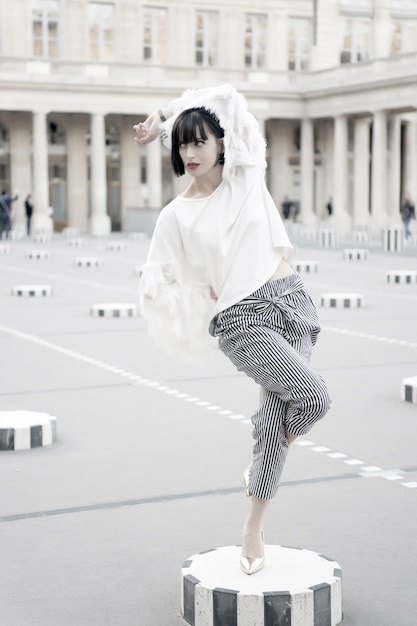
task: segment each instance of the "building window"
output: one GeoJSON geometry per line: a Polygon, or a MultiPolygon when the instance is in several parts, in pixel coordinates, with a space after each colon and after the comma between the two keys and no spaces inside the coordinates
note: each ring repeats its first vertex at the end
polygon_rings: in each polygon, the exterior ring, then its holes
{"type": "Polygon", "coordinates": [[[245,39],[245,67],[253,69],[261,69],[265,67],[266,63],[266,49],[267,27],[267,16],[259,14],[246,14],[245,39]]]}
{"type": "Polygon", "coordinates": [[[198,11],[196,14],[196,32],[195,55],[195,60],[197,65],[206,66],[211,66],[215,65],[217,61],[216,54],[216,49],[218,30],[218,15],[216,12],[206,11],[198,11]]]}
{"type": "Polygon", "coordinates": [[[38,58],[54,58],[58,57],[58,19],[59,5],[58,0],[32,0],[32,21],[33,43],[33,55],[38,58]]]}
{"type": "Polygon", "coordinates": [[[288,45],[288,69],[295,71],[304,71],[309,69],[309,63],[312,40],[312,29],[311,20],[307,18],[290,18],[288,45]]]}
{"type": "Polygon", "coordinates": [[[342,47],[340,61],[342,64],[349,63],[355,63],[371,59],[372,39],[372,21],[367,18],[362,18],[344,17],[342,24],[342,47]]]}
{"type": "Polygon", "coordinates": [[[146,7],[144,9],[143,57],[145,61],[157,64],[164,64],[166,61],[166,43],[167,21],[167,9],[146,7]]]}
{"type": "Polygon", "coordinates": [[[391,55],[413,52],[417,50],[417,19],[405,19],[403,20],[397,19],[392,21],[391,51],[391,55]]]}
{"type": "Polygon", "coordinates": [[[114,12],[114,5],[108,3],[90,2],[88,6],[89,39],[90,51],[89,59],[96,61],[109,61],[113,60],[113,34],[114,12]]]}

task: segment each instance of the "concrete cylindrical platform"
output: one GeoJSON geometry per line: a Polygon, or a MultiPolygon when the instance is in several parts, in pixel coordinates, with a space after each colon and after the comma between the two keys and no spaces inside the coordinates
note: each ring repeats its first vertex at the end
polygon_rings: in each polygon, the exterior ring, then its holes
{"type": "Polygon", "coordinates": [[[315,261],[303,260],[294,261],[293,265],[295,270],[295,271],[303,273],[310,273],[317,272],[318,270],[318,263],[315,261]]]}
{"type": "Polygon", "coordinates": [[[404,284],[417,284],[417,270],[392,270],[387,272],[387,282],[397,284],[403,283],[404,284]]]}
{"type": "Polygon", "coordinates": [[[190,557],[183,565],[181,572],[182,578],[181,611],[186,623],[195,626],[335,626],[342,621],[342,601],[341,568],[337,562],[313,551],[275,545],[265,545],[265,568],[252,576],[248,576],[240,570],[241,546],[228,546],[203,552],[190,557]]]}
{"type": "Polygon", "coordinates": [[[46,297],[52,295],[52,287],[49,285],[19,285],[12,288],[12,295],[24,297],[24,296],[35,297],[46,297]]]}
{"type": "Polygon", "coordinates": [[[29,250],[27,253],[27,258],[37,260],[45,260],[50,258],[50,251],[48,250],[29,250]]]}
{"type": "Polygon", "coordinates": [[[49,445],[56,441],[56,417],[50,415],[46,413],[23,410],[12,410],[10,411],[0,411],[0,450],[26,450],[31,448],[49,445]]]}
{"type": "Polygon", "coordinates": [[[138,315],[138,307],[136,304],[128,303],[103,303],[101,304],[96,304],[91,306],[90,311],[91,315],[101,317],[133,317],[138,315]]]}
{"type": "Polygon", "coordinates": [[[325,294],[322,294],[320,298],[321,306],[328,308],[359,308],[363,306],[363,297],[361,294],[353,293],[329,293],[325,294]]]}
{"type": "Polygon", "coordinates": [[[82,267],[98,267],[101,263],[101,258],[99,257],[76,257],[73,262],[75,266],[82,267]]]}
{"type": "Polygon", "coordinates": [[[343,252],[343,258],[346,260],[366,260],[368,257],[368,250],[366,249],[355,249],[351,248],[353,249],[345,249],[343,252]]]}

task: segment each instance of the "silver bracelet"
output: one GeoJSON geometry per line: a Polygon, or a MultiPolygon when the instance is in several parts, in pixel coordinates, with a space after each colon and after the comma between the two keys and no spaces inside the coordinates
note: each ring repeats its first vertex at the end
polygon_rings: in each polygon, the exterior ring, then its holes
{"type": "Polygon", "coordinates": [[[164,122],[168,119],[164,116],[162,109],[159,109],[158,112],[160,118],[162,122],[164,122]]]}

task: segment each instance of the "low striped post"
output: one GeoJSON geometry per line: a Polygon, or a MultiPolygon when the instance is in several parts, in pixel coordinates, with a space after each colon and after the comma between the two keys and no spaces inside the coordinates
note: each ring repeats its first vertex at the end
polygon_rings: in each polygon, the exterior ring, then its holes
{"type": "Polygon", "coordinates": [[[409,378],[406,378],[401,381],[401,399],[406,402],[413,403],[417,404],[417,376],[409,378]]]}
{"type": "Polygon", "coordinates": [[[43,285],[32,284],[28,285],[17,285],[12,288],[12,295],[22,297],[47,297],[52,295],[52,287],[49,285],[43,285]]]}
{"type": "Polygon", "coordinates": [[[307,550],[276,545],[265,545],[265,568],[250,577],[240,570],[240,546],[228,546],[210,550],[192,556],[183,563],[181,573],[181,610],[184,620],[192,626],[335,626],[342,622],[342,570],[337,562],[323,555],[307,550]]]}
{"type": "Polygon", "coordinates": [[[417,270],[389,270],[386,275],[387,279],[387,282],[393,284],[417,284],[417,270]]]}
{"type": "Polygon", "coordinates": [[[368,250],[366,249],[345,249],[343,252],[343,256],[344,260],[356,261],[367,260],[368,256],[368,250]]]}
{"type": "Polygon", "coordinates": [[[356,293],[327,293],[321,295],[320,302],[322,307],[331,308],[361,308],[363,305],[363,295],[356,293]]]}
{"type": "Polygon", "coordinates": [[[29,250],[27,253],[27,258],[34,260],[46,260],[50,258],[50,251],[48,250],[29,250]]]}
{"type": "Polygon", "coordinates": [[[403,230],[397,229],[382,229],[382,247],[385,252],[401,252],[404,247],[404,234],[403,230]]]}
{"type": "Polygon", "coordinates": [[[8,411],[0,411],[0,451],[23,450],[50,445],[56,441],[56,417],[50,415],[46,413],[23,410],[12,410],[8,411]]]}
{"type": "Polygon", "coordinates": [[[90,311],[91,315],[97,317],[114,317],[118,318],[123,317],[134,317],[138,315],[138,305],[131,303],[103,303],[101,304],[96,304],[91,306],[90,311]]]}
{"type": "Polygon", "coordinates": [[[73,263],[75,266],[80,267],[98,267],[101,263],[101,258],[99,257],[75,257],[73,263]]]}
{"type": "Polygon", "coordinates": [[[293,265],[295,270],[295,271],[303,273],[310,273],[317,272],[318,270],[318,264],[316,261],[300,260],[299,261],[295,261],[293,265]]]}

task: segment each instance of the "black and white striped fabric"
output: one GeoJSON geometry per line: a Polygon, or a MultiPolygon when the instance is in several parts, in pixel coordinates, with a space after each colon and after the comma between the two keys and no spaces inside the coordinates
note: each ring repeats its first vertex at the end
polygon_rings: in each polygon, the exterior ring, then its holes
{"type": "Polygon", "coordinates": [[[248,492],[262,499],[271,499],[276,495],[288,448],[285,430],[298,436],[306,434],[318,419],[324,416],[330,406],[330,397],[325,383],[318,373],[309,366],[311,351],[320,330],[316,308],[305,288],[299,273],[267,283],[247,298],[217,315],[210,324],[210,334],[219,337],[219,347],[239,370],[244,372],[261,386],[259,408],[252,417],[254,428],[253,435],[255,442],[248,492]]]}

